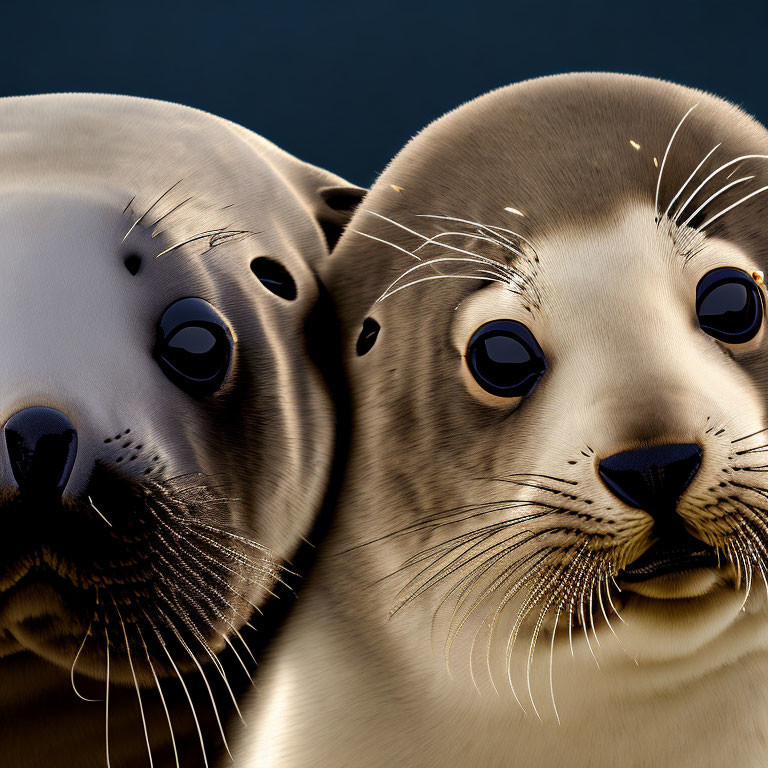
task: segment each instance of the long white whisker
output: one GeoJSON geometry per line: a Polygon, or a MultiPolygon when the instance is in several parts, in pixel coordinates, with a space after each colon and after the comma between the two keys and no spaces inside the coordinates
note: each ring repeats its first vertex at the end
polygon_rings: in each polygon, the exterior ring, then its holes
{"type": "Polygon", "coordinates": [[[139,634],[142,644],[144,648],[148,664],[156,686],[166,717],[169,727],[172,748],[174,755],[176,768],[180,768],[179,759],[171,717],[159,680],[152,663],[148,648],[138,625],[136,628],[139,634]]]}
{"type": "Polygon", "coordinates": [[[460,257],[438,257],[420,263],[408,269],[395,279],[385,290],[383,294],[387,293],[404,278],[415,271],[436,263],[453,262],[459,262],[477,264],[484,266],[493,266],[497,267],[499,271],[494,273],[496,277],[505,279],[509,276],[503,270],[503,266],[495,262],[478,258],[460,257]]]}
{"type": "Polygon", "coordinates": [[[87,640],[90,635],[92,626],[92,621],[86,632],[82,642],[74,658],[71,668],[70,676],[71,680],[71,686],[74,692],[81,700],[93,703],[101,700],[88,698],[81,694],[77,688],[75,681],[75,669],[80,656],[85,646],[87,640]]]}
{"type": "MultiPolygon", "coordinates": [[[[406,232],[428,243],[433,242],[432,238],[416,231],[390,218],[378,213],[371,211],[364,211],[367,213],[388,222],[406,232]]],[[[444,243],[439,243],[440,247],[468,256],[478,258],[474,252],[444,243]]]]}
{"type": "Polygon", "coordinates": [[[725,208],[725,209],[714,216],[701,225],[696,231],[700,232],[722,216],[731,210],[745,202],[751,198],[767,190],[768,190],[768,185],[762,187],[755,191],[745,196],[739,200],[725,208]]]}
{"type": "MultiPolygon", "coordinates": [[[[202,666],[191,649],[182,637],[175,625],[167,615],[162,611],[160,611],[169,626],[179,642],[189,655],[199,672],[210,697],[214,713],[220,732],[224,746],[231,759],[232,757],[225,734],[218,710],[214,694],[202,666]]],[[[237,707],[236,701],[235,706],[237,707]]]]}
{"type": "Polygon", "coordinates": [[[437,219],[452,221],[471,225],[495,232],[500,231],[512,235],[529,246],[535,254],[536,250],[532,243],[526,238],[519,233],[509,229],[500,226],[483,224],[473,221],[456,217],[430,214],[417,214],[418,217],[437,219]]]}
{"type": "Polygon", "coordinates": [[[536,706],[532,691],[531,680],[531,669],[534,657],[537,640],[546,612],[547,608],[545,607],[538,619],[532,635],[526,665],[526,680],[529,697],[533,710],[539,720],[543,720],[536,706]]]}
{"type": "Polygon", "coordinates": [[[721,145],[720,142],[707,153],[671,200],[664,214],[665,218],[669,216],[670,211],[675,202],[695,176],[706,161],[721,145]]]}
{"type": "MultiPolygon", "coordinates": [[[[197,629],[187,611],[179,604],[176,609],[181,613],[181,617],[189,631],[190,631],[201,645],[219,673],[229,693],[236,711],[241,721],[245,724],[243,717],[236,698],[231,688],[226,672],[222,663],[217,657],[201,632],[197,629]]],[[[169,605],[173,604],[166,597],[166,601],[169,605]]],[[[223,637],[227,638],[223,633],[219,633],[223,637]]],[[[180,642],[186,646],[179,637],[180,642]]],[[[167,615],[163,612],[167,619],[167,615]]]]}
{"type": "Polygon", "coordinates": [[[599,662],[595,654],[591,643],[589,637],[585,613],[584,610],[584,594],[582,590],[579,603],[579,614],[581,621],[584,634],[588,648],[599,670],[600,667],[599,662]]]}
{"type": "Polygon", "coordinates": [[[232,651],[243,669],[246,675],[253,685],[253,679],[246,665],[240,656],[236,649],[234,645],[227,636],[223,633],[219,631],[219,634],[232,651]]]}
{"type": "Polygon", "coordinates": [[[421,258],[414,253],[394,243],[358,230],[350,230],[351,232],[386,245],[391,247],[403,253],[412,257],[417,260],[421,261],[421,258]]]}
{"type": "Polygon", "coordinates": [[[698,105],[696,103],[687,111],[676,127],[672,134],[668,143],[662,160],[657,179],[654,208],[657,220],[659,216],[658,202],[663,172],[670,149],[677,134],[683,124],[689,115],[698,105]]]}
{"type": "Polygon", "coordinates": [[[437,241],[445,237],[465,237],[490,243],[495,246],[503,248],[516,256],[525,258],[525,254],[521,251],[513,246],[506,238],[500,238],[500,235],[490,236],[478,231],[478,233],[459,231],[449,231],[439,233],[433,236],[414,249],[414,254],[433,243],[439,245],[443,245],[437,241]]]}
{"type": "Polygon", "coordinates": [[[112,524],[101,511],[97,508],[92,500],[91,496],[87,496],[90,505],[97,514],[112,528],[112,524]]]}
{"type": "Polygon", "coordinates": [[[110,665],[109,640],[106,626],[105,628],[105,640],[106,670],[105,703],[105,748],[106,764],[107,768],[111,768],[109,742],[109,703],[110,681],[110,665]]]}
{"type": "Polygon", "coordinates": [[[130,669],[137,695],[140,713],[149,760],[150,768],[153,768],[153,760],[152,753],[142,699],[131,655],[128,637],[126,627],[116,603],[114,605],[117,612],[121,625],[130,669]]]}
{"type": "Polygon", "coordinates": [[[191,710],[196,727],[198,735],[205,767],[209,767],[202,730],[198,718],[191,696],[182,676],[156,627],[154,630],[159,642],[175,672],[182,686],[191,710]]]}
{"type": "Polygon", "coordinates": [[[555,638],[560,614],[560,608],[558,608],[556,614],[554,626],[552,631],[552,635],[550,647],[549,678],[550,690],[553,707],[558,725],[560,724],[560,719],[556,704],[553,683],[553,662],[555,638]]]}
{"type": "MultiPolygon", "coordinates": [[[[639,665],[637,659],[629,653],[621,642],[610,621],[602,599],[602,589],[603,581],[598,580],[597,586],[599,602],[606,623],[622,651],[637,665],[639,665]]],[[[610,593],[606,577],[605,587],[610,601],[610,593]]]]}
{"type": "Polygon", "coordinates": [[[680,217],[683,211],[692,201],[696,196],[706,185],[710,180],[727,168],[745,160],[752,159],[768,159],[768,155],[758,154],[751,154],[738,157],[721,165],[721,166],[711,173],[697,186],[693,192],[680,207],[676,214],[676,218],[680,217]]]}
{"type": "Polygon", "coordinates": [[[508,286],[509,284],[506,280],[496,279],[492,277],[482,277],[475,275],[437,275],[423,278],[408,283],[388,293],[384,294],[376,300],[376,303],[382,302],[400,291],[420,283],[432,280],[441,279],[469,279],[496,282],[508,286]]]}
{"type": "Polygon", "coordinates": [[[714,193],[704,202],[683,222],[681,226],[685,227],[709,204],[718,197],[730,188],[737,185],[748,181],[754,178],[754,176],[747,176],[736,180],[726,185],[714,193]]]}

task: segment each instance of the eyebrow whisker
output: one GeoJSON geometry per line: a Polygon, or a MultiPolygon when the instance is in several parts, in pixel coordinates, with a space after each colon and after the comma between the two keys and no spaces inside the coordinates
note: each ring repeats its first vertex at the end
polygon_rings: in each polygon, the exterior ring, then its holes
{"type": "Polygon", "coordinates": [[[532,242],[517,232],[506,228],[494,225],[488,225],[473,221],[456,217],[450,216],[431,214],[417,214],[418,217],[447,220],[476,226],[486,230],[504,232],[512,235],[529,246],[535,255],[537,255],[536,249],[532,242]]]}
{"type": "Polygon", "coordinates": [[[654,208],[657,221],[659,221],[659,215],[658,202],[663,172],[671,147],[678,132],[685,121],[690,114],[699,104],[694,104],[685,114],[677,125],[672,134],[667,145],[660,167],[657,179],[654,208]]]}
{"type": "Polygon", "coordinates": [[[169,193],[183,181],[183,179],[179,179],[153,202],[138,219],[136,219],[124,236],[121,242],[125,242],[135,228],[157,204],[161,202],[169,193]]]}
{"type": "Polygon", "coordinates": [[[768,159],[768,155],[760,154],[751,154],[738,157],[725,163],[711,173],[701,182],[678,210],[675,218],[679,218],[683,211],[710,180],[724,170],[744,160],[753,159],[768,159]]]}
{"type": "Polygon", "coordinates": [[[522,258],[526,258],[526,255],[521,251],[517,249],[507,241],[502,241],[495,237],[488,236],[481,233],[477,233],[458,231],[450,231],[436,234],[416,248],[414,252],[418,252],[432,243],[440,244],[436,241],[441,238],[450,236],[465,237],[483,241],[504,248],[510,252],[522,258]]]}
{"type": "Polygon", "coordinates": [[[713,194],[703,203],[683,222],[681,226],[685,227],[710,203],[728,189],[734,186],[748,181],[756,177],[753,176],[743,177],[732,182],[726,185],[713,194]]]}
{"type": "Polygon", "coordinates": [[[394,243],[367,233],[357,230],[350,230],[354,233],[391,247],[407,255],[411,256],[421,262],[421,258],[414,253],[394,243]]]}
{"type": "MultiPolygon", "coordinates": [[[[440,279],[470,279],[488,281],[494,281],[507,286],[509,285],[507,281],[490,277],[482,277],[474,275],[436,275],[425,277],[409,283],[379,297],[375,303],[381,302],[402,290],[422,282],[440,279]]],[[[523,295],[518,291],[511,291],[517,295],[523,295]]]]}
{"type": "MultiPolygon", "coordinates": [[[[678,198],[695,176],[706,161],[721,145],[720,142],[711,149],[699,163],[674,196],[670,201],[668,206],[663,217],[668,218],[670,210],[678,198]]],[[[676,214],[675,219],[676,220],[680,213],[679,210],[676,214]]]]}
{"type": "MultiPolygon", "coordinates": [[[[159,223],[193,199],[194,197],[190,196],[176,205],[167,212],[159,217],[151,224],[149,226],[150,229],[154,229],[159,223]]],[[[155,237],[154,233],[152,236],[155,237]]]]}
{"type": "Polygon", "coordinates": [[[730,205],[708,220],[695,231],[700,232],[705,228],[729,211],[745,202],[749,199],[767,190],[768,190],[768,186],[763,186],[730,205]]]}
{"type": "Polygon", "coordinates": [[[492,262],[481,259],[477,259],[465,257],[438,257],[428,261],[424,261],[408,269],[399,276],[388,286],[384,292],[386,294],[405,277],[415,271],[436,263],[453,262],[473,263],[485,266],[498,266],[498,271],[484,270],[490,274],[492,274],[496,277],[504,279],[510,276],[502,270],[501,265],[496,265],[492,262]]]}

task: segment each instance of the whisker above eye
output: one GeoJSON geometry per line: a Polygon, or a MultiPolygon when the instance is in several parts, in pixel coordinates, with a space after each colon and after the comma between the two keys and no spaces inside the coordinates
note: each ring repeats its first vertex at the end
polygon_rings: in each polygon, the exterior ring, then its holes
{"type": "MultiPolygon", "coordinates": [[[[670,201],[664,214],[664,218],[669,218],[669,213],[672,207],[678,198],[693,179],[709,157],[721,146],[720,142],[711,149],[699,163],[694,170],[675,194],[670,201]]],[[[673,218],[676,221],[681,212],[678,210],[673,218]]]]}
{"type": "Polygon", "coordinates": [[[714,193],[709,197],[699,206],[695,210],[680,226],[684,227],[688,226],[690,222],[714,200],[730,188],[737,185],[748,181],[754,178],[754,176],[747,176],[736,180],[726,185],[714,193]]]}
{"type": "Polygon", "coordinates": [[[356,230],[349,230],[354,233],[369,239],[391,247],[405,254],[410,256],[421,262],[421,258],[405,248],[386,240],[364,232],[356,230]]]}
{"type": "Polygon", "coordinates": [[[658,173],[655,198],[654,209],[657,220],[660,220],[659,213],[659,208],[658,204],[660,189],[663,173],[670,150],[677,134],[683,124],[690,114],[698,105],[694,104],[685,114],[677,125],[672,134],[666,147],[658,173]]]}
{"type": "Polygon", "coordinates": [[[536,249],[532,242],[519,233],[507,228],[495,225],[482,224],[474,221],[451,216],[438,215],[434,214],[415,214],[419,217],[424,218],[439,219],[463,223],[478,227],[494,232],[502,232],[513,235],[516,238],[530,247],[536,256],[536,249]]]}
{"type": "Polygon", "coordinates": [[[526,258],[526,254],[522,251],[514,247],[510,242],[505,239],[501,239],[497,236],[493,237],[483,234],[482,232],[476,233],[461,231],[449,231],[439,233],[431,237],[415,249],[414,253],[419,251],[431,244],[437,243],[441,239],[447,237],[460,237],[473,239],[493,244],[495,246],[500,246],[516,256],[522,258],[526,258]]]}
{"type": "MultiPolygon", "coordinates": [[[[174,189],[184,180],[180,179],[172,185],[153,202],[138,219],[136,219],[124,236],[121,242],[125,242],[137,225],[139,225],[151,210],[157,205],[174,189]]],[[[124,212],[125,213],[130,205],[130,203],[124,212]]]]}
{"type": "MultiPolygon", "coordinates": [[[[382,302],[388,298],[405,289],[424,282],[441,279],[469,279],[496,282],[506,286],[508,285],[507,280],[498,279],[488,276],[466,275],[436,275],[418,279],[410,282],[391,291],[379,297],[376,301],[376,303],[382,302]]],[[[522,295],[521,292],[511,291],[510,292],[517,295],[522,295]]]]}
{"type": "MultiPolygon", "coordinates": [[[[388,217],[373,211],[367,210],[365,212],[385,221],[402,230],[424,241],[424,245],[435,242],[432,238],[408,227],[388,217]]],[[[471,251],[444,243],[437,243],[440,247],[468,256],[478,258],[477,254],[471,251]]],[[[410,255],[414,255],[412,252],[410,255]]]]}
{"type": "Polygon", "coordinates": [[[382,294],[383,297],[387,296],[394,287],[403,279],[408,275],[420,269],[440,263],[457,263],[455,262],[478,264],[484,267],[494,267],[493,271],[485,269],[477,271],[487,273],[495,278],[505,281],[509,278],[508,273],[504,270],[503,266],[490,260],[479,257],[472,258],[468,257],[437,257],[420,263],[409,269],[404,272],[391,283],[382,294]]]}
{"type": "Polygon", "coordinates": [[[741,199],[730,205],[709,219],[696,230],[698,233],[702,231],[716,220],[738,206],[750,199],[768,190],[768,185],[766,185],[741,198],[741,199]]]}
{"type": "Polygon", "coordinates": [[[687,207],[710,180],[727,168],[745,160],[752,159],[768,159],[768,155],[758,154],[748,154],[733,159],[723,164],[718,168],[712,172],[697,186],[693,192],[680,207],[676,214],[676,220],[682,215],[682,211],[687,207]]]}

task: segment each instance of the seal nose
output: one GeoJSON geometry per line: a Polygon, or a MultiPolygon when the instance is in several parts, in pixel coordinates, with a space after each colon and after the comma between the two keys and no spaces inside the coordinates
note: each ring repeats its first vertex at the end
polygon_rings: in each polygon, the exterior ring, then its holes
{"type": "Polygon", "coordinates": [[[77,433],[68,418],[59,411],[49,407],[35,406],[18,411],[5,423],[4,430],[7,450],[13,475],[21,491],[27,493],[62,493],[69,479],[74,464],[77,448],[77,433]]]}
{"type": "Polygon", "coordinates": [[[605,458],[598,464],[598,473],[610,491],[628,505],[642,509],[654,515],[658,512],[665,512],[673,509],[678,499],[693,480],[701,465],[702,451],[698,444],[667,444],[646,448],[624,451],[605,458]]]}

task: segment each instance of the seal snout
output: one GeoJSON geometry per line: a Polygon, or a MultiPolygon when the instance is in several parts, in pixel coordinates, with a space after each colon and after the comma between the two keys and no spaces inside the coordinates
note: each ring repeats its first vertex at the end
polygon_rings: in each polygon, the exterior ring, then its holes
{"type": "Polygon", "coordinates": [[[7,453],[14,478],[21,492],[25,494],[61,495],[71,475],[77,451],[77,432],[66,415],[55,409],[41,406],[33,406],[21,410],[9,418],[4,427],[7,453]]]}
{"type": "Polygon", "coordinates": [[[701,465],[703,452],[698,444],[668,444],[624,451],[610,456],[600,461],[598,468],[599,475],[610,491],[622,501],[631,506],[645,510],[654,517],[673,511],[677,501],[693,480],[701,465]]]}

